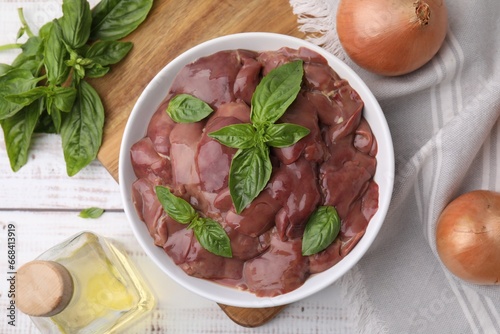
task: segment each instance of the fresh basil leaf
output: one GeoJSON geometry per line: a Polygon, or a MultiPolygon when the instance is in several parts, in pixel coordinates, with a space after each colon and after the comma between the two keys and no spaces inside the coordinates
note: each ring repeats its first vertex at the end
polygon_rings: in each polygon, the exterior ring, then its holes
{"type": "Polygon", "coordinates": [[[251,101],[251,120],[254,125],[274,123],[283,115],[286,110],[295,99],[301,87],[303,72],[303,60],[298,60],[280,66],[272,70],[264,77],[256,88],[251,101]]]}
{"type": "Polygon", "coordinates": [[[21,27],[20,27],[16,36],[16,41],[23,36],[26,30],[27,29],[23,26],[21,27]]]}
{"type": "Polygon", "coordinates": [[[41,78],[35,78],[30,70],[14,68],[0,77],[0,120],[5,119],[12,116],[22,109],[24,105],[17,104],[6,100],[5,96],[23,93],[32,89],[41,78]]]}
{"type": "Polygon", "coordinates": [[[242,149],[249,148],[256,145],[257,140],[256,137],[256,133],[255,129],[252,125],[247,123],[237,124],[229,125],[218,130],[208,134],[209,137],[213,138],[218,141],[222,144],[229,147],[242,149]]]}
{"type": "Polygon", "coordinates": [[[191,95],[187,94],[180,94],[175,96],[171,99],[169,103],[166,111],[169,115],[175,122],[182,123],[187,123],[200,121],[212,113],[213,109],[205,102],[191,95]]]}
{"type": "Polygon", "coordinates": [[[269,125],[266,129],[266,137],[267,139],[266,144],[275,147],[281,148],[290,146],[294,144],[306,136],[310,133],[309,129],[295,124],[285,123],[281,123],[277,124],[273,124],[269,125]]]}
{"type": "Polygon", "coordinates": [[[0,76],[2,76],[8,72],[13,69],[13,66],[6,64],[0,63],[0,76]]]}
{"type": "Polygon", "coordinates": [[[96,207],[91,207],[89,208],[84,209],[79,213],[79,217],[87,219],[89,218],[92,219],[96,219],[100,217],[101,217],[104,212],[104,209],[96,207]]]}
{"type": "Polygon", "coordinates": [[[43,66],[43,39],[37,36],[31,36],[21,47],[23,51],[16,57],[11,66],[18,68],[27,69],[31,71],[34,76],[40,76],[40,71],[43,66]]]}
{"type": "Polygon", "coordinates": [[[74,49],[76,49],[84,45],[89,39],[92,20],[92,15],[90,10],[90,6],[87,0],[63,0],[62,8],[63,16],[58,21],[62,29],[63,38],[67,45],[74,49]]]}
{"type": "Polygon", "coordinates": [[[153,0],[101,0],[92,10],[92,16],[91,39],[96,40],[117,40],[126,36],[137,28],[146,18],[153,4],[153,0]]]}
{"type": "Polygon", "coordinates": [[[269,155],[269,147],[265,145],[259,145],[246,149],[240,149],[233,157],[230,169],[229,178],[229,190],[237,213],[241,213],[244,208],[253,201],[265,187],[271,176],[272,167],[269,155]]]}
{"type": "Polygon", "coordinates": [[[45,40],[44,53],[44,62],[49,83],[56,85],[59,85],[66,81],[70,72],[70,67],[66,66],[66,62],[69,58],[69,53],[62,39],[63,37],[61,26],[54,20],[52,25],[48,28],[50,29],[45,40]]]}
{"type": "Polygon", "coordinates": [[[38,100],[23,108],[16,114],[0,121],[3,130],[7,153],[10,163],[11,169],[15,172],[25,165],[28,159],[28,153],[33,132],[42,111],[43,104],[41,100],[38,100]]]}
{"type": "Polygon", "coordinates": [[[76,98],[77,90],[73,87],[63,87],[57,86],[53,88],[51,98],[52,98],[55,106],[58,110],[65,112],[70,112],[72,108],[76,98]]]}
{"type": "Polygon", "coordinates": [[[21,47],[23,51],[15,58],[11,65],[12,67],[26,69],[30,70],[34,76],[38,76],[41,68],[43,65],[43,42],[41,38],[36,36],[33,36],[28,39],[21,47]]]}
{"type": "Polygon", "coordinates": [[[209,218],[203,218],[197,217],[190,226],[193,230],[196,237],[201,246],[208,251],[216,255],[231,258],[232,254],[230,240],[226,232],[218,222],[209,218]]]}
{"type": "Polygon", "coordinates": [[[90,78],[97,78],[101,77],[105,75],[109,72],[110,68],[111,67],[106,66],[102,66],[102,65],[95,63],[90,67],[86,68],[85,73],[86,76],[90,78]]]}
{"type": "Polygon", "coordinates": [[[22,93],[16,94],[6,95],[5,98],[8,101],[22,106],[26,106],[30,104],[34,101],[48,94],[49,90],[47,87],[43,86],[40,86],[33,88],[30,90],[22,93]]]}
{"type": "Polygon", "coordinates": [[[43,40],[46,40],[50,33],[50,30],[53,24],[53,21],[50,21],[46,23],[40,28],[38,33],[40,38],[43,40]]]}
{"type": "Polygon", "coordinates": [[[20,61],[17,64],[16,68],[29,70],[33,75],[33,76],[37,77],[40,75],[40,71],[43,66],[43,61],[41,58],[34,56],[30,56],[28,57],[21,57],[20,61]]]}
{"type": "Polygon", "coordinates": [[[305,229],[302,241],[302,255],[307,256],[315,254],[327,248],[336,238],[340,231],[340,219],[335,208],[331,206],[319,206],[316,210],[309,218],[307,223],[305,229]]]}
{"type": "Polygon", "coordinates": [[[38,55],[27,55],[22,51],[14,60],[11,65],[14,68],[18,68],[28,70],[36,77],[40,75],[40,70],[43,66],[43,53],[43,49],[39,52],[42,52],[42,54],[38,55]]]}
{"type": "Polygon", "coordinates": [[[102,102],[99,96],[93,87],[85,81],[81,80],[75,88],[77,89],[76,98],[71,111],[64,116],[61,128],[61,136],[63,149],[67,172],[68,176],[73,176],[95,159],[101,144],[103,131],[104,119],[104,110],[102,102]]]}
{"type": "Polygon", "coordinates": [[[21,48],[26,56],[42,56],[43,47],[42,40],[39,36],[33,36],[28,39],[21,47],[21,48]]]}
{"type": "Polygon", "coordinates": [[[14,60],[11,65],[14,68],[22,68],[24,64],[30,61],[34,61],[38,58],[37,57],[32,55],[28,56],[22,52],[14,59],[14,60]]]}
{"type": "Polygon", "coordinates": [[[106,66],[112,64],[114,64],[122,60],[128,53],[131,49],[134,44],[130,42],[110,41],[97,41],[86,51],[85,57],[102,66],[106,66]]]}
{"type": "Polygon", "coordinates": [[[172,194],[168,188],[161,186],[156,186],[155,188],[158,199],[166,213],[173,219],[178,222],[183,224],[187,224],[191,222],[197,215],[195,211],[191,205],[187,201],[172,194]]]}

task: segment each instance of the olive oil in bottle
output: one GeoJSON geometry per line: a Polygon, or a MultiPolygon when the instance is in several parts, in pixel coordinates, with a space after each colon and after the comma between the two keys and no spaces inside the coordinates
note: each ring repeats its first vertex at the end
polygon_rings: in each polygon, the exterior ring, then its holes
{"type": "Polygon", "coordinates": [[[18,292],[16,300],[17,307],[23,312],[29,315],[41,333],[110,333],[122,330],[154,307],[154,297],[136,269],[125,254],[108,240],[91,232],[83,232],[50,249],[34,260],[23,265],[17,272],[17,282],[18,292]]]}

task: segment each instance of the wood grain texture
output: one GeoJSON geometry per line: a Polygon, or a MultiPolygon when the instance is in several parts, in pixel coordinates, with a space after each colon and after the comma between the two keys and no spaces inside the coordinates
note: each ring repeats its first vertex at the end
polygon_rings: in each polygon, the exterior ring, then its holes
{"type": "MultiPolygon", "coordinates": [[[[224,35],[243,32],[272,32],[285,34],[297,37],[304,37],[298,29],[297,21],[287,0],[275,0],[271,1],[257,0],[242,1],[238,0],[197,0],[183,1],[157,0],[145,22],[133,33],[124,39],[134,42],[134,46],[127,58],[118,64],[104,80],[95,80],[91,83],[98,91],[103,101],[106,112],[106,119],[103,142],[98,158],[116,180],[118,179],[118,162],[121,140],[128,117],[136,101],[145,87],[162,68],[181,53],[202,42],[224,35]]],[[[280,312],[283,307],[257,309],[245,309],[221,305],[225,313],[234,321],[242,326],[255,327],[267,322],[280,312]]]]}
{"type": "Polygon", "coordinates": [[[0,131],[0,183],[1,187],[0,196],[0,217],[2,210],[72,210],[76,211],[93,206],[97,206],[106,210],[123,211],[123,204],[121,200],[119,186],[110,176],[99,161],[94,161],[81,172],[72,177],[67,177],[60,136],[49,134],[35,134],[32,139],[28,163],[16,173],[11,170],[4,142],[3,135],[0,131]]]}
{"type": "Polygon", "coordinates": [[[245,327],[254,328],[262,325],[267,322],[271,320],[281,312],[287,305],[282,306],[262,308],[241,308],[235,307],[219,304],[219,305],[229,318],[239,325],[245,327]]]}

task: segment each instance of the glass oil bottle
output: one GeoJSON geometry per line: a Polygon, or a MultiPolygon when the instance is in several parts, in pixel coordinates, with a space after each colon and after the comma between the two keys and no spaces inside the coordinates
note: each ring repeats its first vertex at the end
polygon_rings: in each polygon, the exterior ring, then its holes
{"type": "Polygon", "coordinates": [[[153,295],[134,266],[129,260],[127,255],[105,238],[90,232],[82,232],[55,246],[43,253],[34,261],[28,262],[17,271],[18,293],[16,297],[17,308],[29,315],[35,324],[42,333],[114,333],[123,329],[152,309],[155,303],[153,295]]]}

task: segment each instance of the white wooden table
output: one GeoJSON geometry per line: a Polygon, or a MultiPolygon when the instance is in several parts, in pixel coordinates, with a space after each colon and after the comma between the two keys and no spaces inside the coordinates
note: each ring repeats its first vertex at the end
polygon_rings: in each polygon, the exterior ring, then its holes
{"type": "MultiPolygon", "coordinates": [[[[60,139],[58,135],[35,135],[28,164],[16,173],[11,171],[1,130],[0,131],[0,318],[0,333],[39,333],[28,317],[19,312],[16,313],[15,327],[8,324],[7,309],[10,302],[8,295],[8,274],[7,226],[12,223],[15,229],[16,268],[31,260],[50,247],[83,230],[90,230],[112,239],[123,246],[143,273],[157,298],[156,309],[125,333],[302,333],[349,333],[353,331],[352,321],[344,308],[339,286],[335,285],[316,295],[289,306],[272,321],[256,329],[244,328],[233,323],[214,302],[202,298],[184,289],[155,267],[137,243],[123,211],[118,185],[97,160],[71,179],[66,174],[60,139]],[[78,217],[80,210],[94,206],[105,208],[105,214],[98,219],[91,220],[78,217]]],[[[35,2],[0,0],[0,45],[14,42],[20,24],[17,18],[17,7],[23,7],[27,21],[35,28],[61,14],[61,0],[40,0],[35,2]]],[[[17,52],[2,52],[0,56],[0,63],[11,63],[17,52]]]]}

